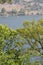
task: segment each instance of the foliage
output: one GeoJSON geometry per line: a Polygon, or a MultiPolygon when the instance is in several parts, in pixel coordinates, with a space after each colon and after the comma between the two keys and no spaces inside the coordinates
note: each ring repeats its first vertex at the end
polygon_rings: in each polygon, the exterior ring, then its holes
{"type": "Polygon", "coordinates": [[[15,9],[12,9],[11,13],[13,14],[11,15],[15,14],[16,16],[17,12],[15,9]]]}
{"type": "Polygon", "coordinates": [[[5,8],[2,8],[1,12],[4,13],[6,12],[5,8]]]}
{"type": "Polygon", "coordinates": [[[5,3],[7,1],[5,0],[0,0],[0,3],[5,3]]]}
{"type": "Polygon", "coordinates": [[[0,4],[1,2],[2,4],[6,2],[11,3],[13,1],[11,0],[0,0],[0,4]]]}
{"type": "Polygon", "coordinates": [[[12,3],[13,0],[7,0],[8,3],[12,3]]]}
{"type": "Polygon", "coordinates": [[[32,21],[33,22],[25,21],[23,24],[23,28],[17,29],[16,30],[8,28],[8,27],[4,25],[0,25],[0,65],[40,65],[41,62],[41,65],[43,65],[43,20],[39,20],[38,22],[32,21]],[[32,56],[41,56],[42,57],[42,61],[38,62],[40,61],[33,61],[35,62],[30,61],[31,57],[32,56]],[[27,48],[24,48],[24,46],[25,44],[31,46],[27,48]]]}
{"type": "Polygon", "coordinates": [[[43,55],[43,52],[42,53],[41,50],[43,51],[43,24],[43,20],[39,20],[38,22],[34,22],[34,21],[31,22],[27,21],[22,24],[24,25],[23,29],[17,29],[17,31],[19,34],[19,35],[23,37],[31,47],[30,49],[32,49],[36,50],[41,54],[43,55]]]}

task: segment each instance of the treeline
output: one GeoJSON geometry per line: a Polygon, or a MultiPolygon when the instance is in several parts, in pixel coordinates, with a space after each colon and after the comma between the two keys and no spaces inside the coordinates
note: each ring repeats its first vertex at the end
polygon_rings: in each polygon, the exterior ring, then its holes
{"type": "Polygon", "coordinates": [[[0,25],[0,65],[43,65],[43,20],[39,20],[38,22],[32,21],[33,22],[25,21],[23,24],[23,28],[20,28],[15,30],[11,29],[4,25],[0,25]],[[42,57],[42,60],[38,61],[40,60],[37,60],[31,61],[34,60],[30,58],[33,57],[42,57]],[[26,45],[30,46],[27,48],[26,45]],[[25,46],[25,47],[24,48],[24,46],[25,46]]]}
{"type": "Polygon", "coordinates": [[[6,2],[10,3],[14,0],[0,0],[1,5],[2,4],[6,2]]]}

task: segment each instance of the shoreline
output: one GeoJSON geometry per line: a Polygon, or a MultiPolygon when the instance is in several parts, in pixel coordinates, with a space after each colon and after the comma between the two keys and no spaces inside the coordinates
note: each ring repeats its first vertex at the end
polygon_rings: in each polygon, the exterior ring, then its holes
{"type": "Polygon", "coordinates": [[[0,16],[17,16],[30,15],[43,15],[43,10],[28,10],[30,11],[26,10],[25,11],[25,6],[23,5],[17,4],[13,4],[3,3],[5,4],[0,4],[0,16]]]}

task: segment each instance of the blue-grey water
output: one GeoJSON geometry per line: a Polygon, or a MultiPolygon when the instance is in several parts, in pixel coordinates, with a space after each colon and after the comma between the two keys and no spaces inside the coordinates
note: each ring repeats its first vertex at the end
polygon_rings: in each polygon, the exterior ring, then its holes
{"type": "Polygon", "coordinates": [[[29,15],[31,16],[15,16],[3,17],[0,16],[0,24],[4,24],[10,27],[10,28],[14,28],[14,29],[22,27],[22,23],[26,20],[31,20],[29,21],[36,20],[43,19],[43,15],[31,15],[33,16],[29,15]]]}

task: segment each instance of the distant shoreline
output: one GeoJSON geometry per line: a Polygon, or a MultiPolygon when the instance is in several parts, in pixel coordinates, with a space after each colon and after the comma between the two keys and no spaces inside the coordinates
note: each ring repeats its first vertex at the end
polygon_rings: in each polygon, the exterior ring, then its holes
{"type": "Polygon", "coordinates": [[[41,10],[29,10],[29,11],[24,9],[25,6],[23,5],[17,4],[13,4],[3,3],[5,4],[0,4],[0,16],[17,16],[30,15],[43,15],[43,11],[41,10]],[[4,12],[3,13],[3,11],[4,11],[4,12]]]}

